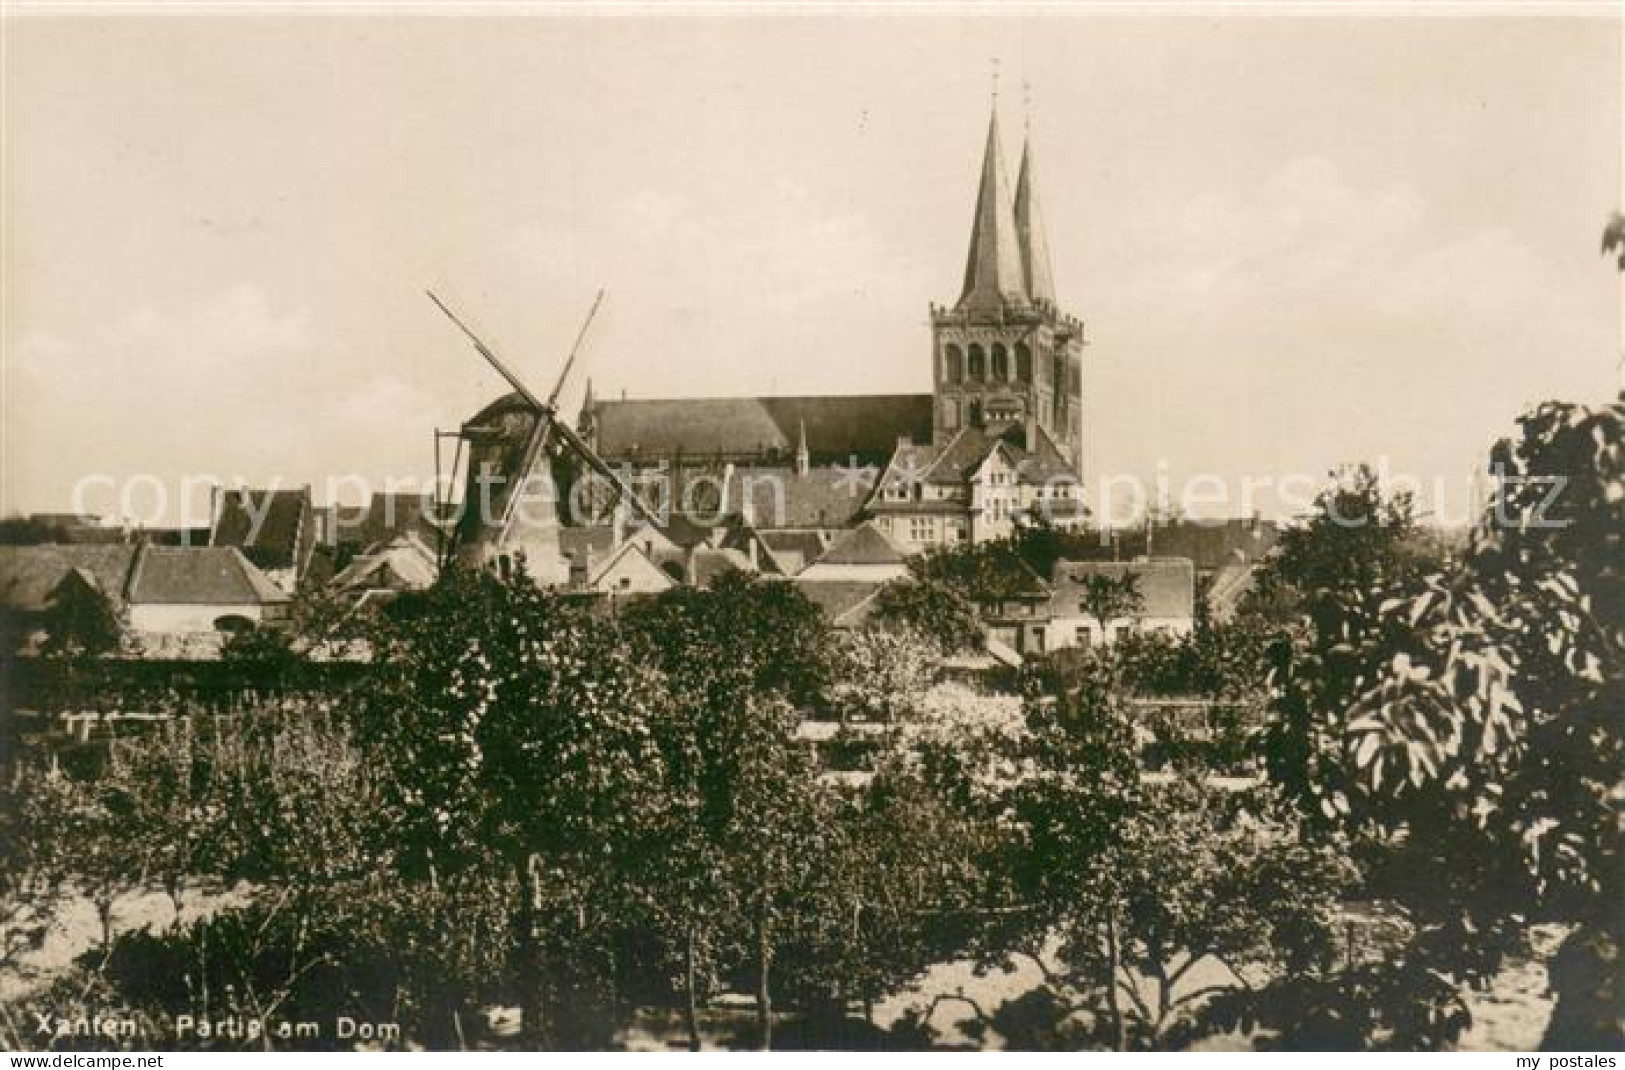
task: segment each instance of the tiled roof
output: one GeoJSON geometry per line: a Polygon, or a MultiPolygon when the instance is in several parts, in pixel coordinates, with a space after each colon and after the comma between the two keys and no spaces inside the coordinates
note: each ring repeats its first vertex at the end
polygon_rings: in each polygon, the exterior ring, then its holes
{"type": "Polygon", "coordinates": [[[211,540],[213,546],[238,548],[259,567],[274,570],[294,568],[302,572],[314,546],[315,522],[309,487],[289,490],[222,490],[211,540]]]}
{"type": "Polygon", "coordinates": [[[1056,561],[1052,581],[1054,592],[1052,604],[1055,615],[1076,616],[1084,585],[1090,576],[1101,575],[1118,578],[1130,573],[1140,575],[1139,589],[1143,602],[1141,617],[1188,618],[1194,615],[1194,569],[1190,560],[1179,558],[1152,558],[1129,562],[1084,562],[1056,561]]]}
{"type": "Polygon", "coordinates": [[[1039,425],[1035,448],[1023,451],[1018,462],[1018,469],[1023,482],[1042,484],[1054,479],[1078,481],[1078,474],[1072,462],[1067,459],[1047,432],[1039,425]]]}
{"type": "MultiPolygon", "coordinates": [[[[987,434],[983,429],[963,428],[942,447],[924,475],[924,482],[940,485],[962,485],[982,464],[993,451],[1001,447],[1010,448],[1003,440],[987,434]]],[[[1012,450],[1012,464],[1017,459],[1012,450]]]]}
{"type": "Polygon", "coordinates": [[[933,399],[930,394],[902,395],[610,400],[594,401],[590,414],[597,451],[607,459],[683,457],[750,457],[776,451],[788,457],[795,453],[803,427],[808,448],[814,460],[847,463],[850,456],[877,463],[889,454],[898,436],[930,437],[933,399]]]}
{"type": "Polygon", "coordinates": [[[37,612],[45,608],[56,588],[70,571],[81,569],[96,580],[96,585],[117,605],[122,603],[126,581],[136,549],[133,545],[42,544],[30,546],[0,546],[0,606],[24,612],[37,612]]]}
{"type": "Polygon", "coordinates": [[[871,521],[847,532],[838,538],[818,559],[818,563],[836,565],[881,565],[900,564],[906,561],[908,555],[903,549],[871,521]]]}
{"type": "Polygon", "coordinates": [[[181,604],[226,605],[270,604],[288,602],[289,596],[277,587],[235,547],[171,547],[143,546],[137,557],[128,584],[128,599],[133,604],[181,604]]]}

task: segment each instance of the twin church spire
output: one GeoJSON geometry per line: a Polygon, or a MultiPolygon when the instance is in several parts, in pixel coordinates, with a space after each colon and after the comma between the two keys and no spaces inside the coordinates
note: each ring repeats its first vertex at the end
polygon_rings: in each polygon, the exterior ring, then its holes
{"type": "Polygon", "coordinates": [[[990,118],[963,287],[957,308],[968,311],[989,311],[1007,307],[1024,308],[1037,304],[1053,306],[1055,299],[1047,240],[1035,184],[1033,156],[1030,138],[1025,141],[1014,198],[1010,193],[1003,162],[996,106],[990,118]]]}

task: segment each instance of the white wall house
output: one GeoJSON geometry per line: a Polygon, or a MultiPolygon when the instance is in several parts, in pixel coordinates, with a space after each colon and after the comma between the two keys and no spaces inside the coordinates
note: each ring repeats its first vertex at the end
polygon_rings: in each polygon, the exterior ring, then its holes
{"type": "Polygon", "coordinates": [[[813,582],[842,581],[880,583],[909,576],[906,550],[880,530],[876,521],[870,521],[847,532],[830,545],[824,554],[798,574],[797,579],[813,582]]]}
{"type": "Polygon", "coordinates": [[[145,545],[138,549],[126,588],[129,627],[132,631],[171,634],[216,632],[244,622],[256,624],[283,618],[291,597],[233,547],[169,547],[145,545]]]}

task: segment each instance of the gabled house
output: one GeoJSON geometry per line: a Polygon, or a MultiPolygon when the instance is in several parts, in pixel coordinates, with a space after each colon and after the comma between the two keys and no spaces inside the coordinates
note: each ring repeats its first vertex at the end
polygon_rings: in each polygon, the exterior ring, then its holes
{"type": "Polygon", "coordinates": [[[962,427],[939,445],[900,440],[864,508],[882,530],[911,553],[934,547],[983,542],[1009,536],[1017,525],[1038,513],[1063,527],[1084,519],[1081,483],[1075,471],[1041,428],[1034,430],[1037,440],[1032,450],[1022,447],[1020,427],[998,433],[978,427],[962,427]]]}

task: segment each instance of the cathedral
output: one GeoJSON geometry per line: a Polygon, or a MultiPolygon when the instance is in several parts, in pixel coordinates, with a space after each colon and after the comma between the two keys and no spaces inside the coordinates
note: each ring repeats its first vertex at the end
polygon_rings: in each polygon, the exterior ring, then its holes
{"type": "Polygon", "coordinates": [[[932,394],[683,399],[585,399],[578,425],[583,436],[608,463],[660,484],[662,504],[693,520],[697,514],[738,515],[759,529],[842,528],[868,518],[906,549],[998,537],[1036,507],[1062,523],[1081,517],[1083,323],[1057,304],[1030,140],[1025,144],[1012,196],[995,111],[989,121],[961,291],[954,305],[930,307],[932,394]],[[859,489],[850,474],[858,466],[869,472],[870,483],[859,489]]]}

